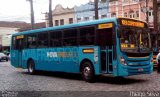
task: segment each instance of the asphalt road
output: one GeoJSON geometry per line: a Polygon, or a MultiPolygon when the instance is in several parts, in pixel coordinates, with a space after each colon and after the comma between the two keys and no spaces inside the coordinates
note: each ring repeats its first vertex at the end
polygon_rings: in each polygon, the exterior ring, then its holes
{"type": "Polygon", "coordinates": [[[27,70],[17,69],[10,65],[10,62],[0,62],[0,91],[160,91],[160,74],[156,73],[158,72],[154,72],[151,74],[142,75],[138,75],[127,77],[122,79],[118,79],[113,77],[108,76],[98,77],[95,83],[88,83],[82,80],[81,75],[77,74],[58,73],[54,72],[38,72],[38,74],[36,75],[29,75],[27,72],[27,70]]]}

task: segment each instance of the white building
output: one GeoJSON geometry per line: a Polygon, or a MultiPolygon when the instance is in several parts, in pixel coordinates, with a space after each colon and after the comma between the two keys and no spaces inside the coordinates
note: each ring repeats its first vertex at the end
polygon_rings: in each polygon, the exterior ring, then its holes
{"type": "Polygon", "coordinates": [[[19,29],[28,25],[27,23],[21,22],[12,22],[0,21],[0,51],[5,50],[9,51],[10,46],[11,42],[11,35],[17,32],[18,30],[19,29]]]}

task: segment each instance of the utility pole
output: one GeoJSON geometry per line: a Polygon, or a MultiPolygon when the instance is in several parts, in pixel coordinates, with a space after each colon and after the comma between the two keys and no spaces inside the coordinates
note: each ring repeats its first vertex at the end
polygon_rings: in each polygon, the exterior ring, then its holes
{"type": "Polygon", "coordinates": [[[153,25],[154,23],[154,28],[157,33],[156,32],[156,37],[155,44],[156,42],[156,47],[157,49],[159,45],[158,38],[159,37],[158,30],[158,15],[157,17],[158,13],[157,15],[158,11],[157,12],[158,9],[157,4],[157,0],[153,0],[153,9],[154,17],[154,21],[153,25]]]}
{"type": "MultiPolygon", "coordinates": [[[[149,23],[148,14],[148,0],[146,0],[146,22],[149,23]]],[[[154,1],[155,0],[153,0],[153,1],[154,1]]]]}
{"type": "Polygon", "coordinates": [[[153,0],[153,7],[154,19],[154,26],[155,30],[158,30],[158,20],[157,11],[158,9],[157,4],[157,0],[153,0]]]}
{"type": "Polygon", "coordinates": [[[48,15],[49,23],[49,27],[52,27],[53,26],[53,22],[52,18],[53,20],[52,15],[52,0],[49,0],[49,11],[48,15]]]}
{"type": "Polygon", "coordinates": [[[99,0],[94,0],[95,10],[95,19],[97,20],[99,18],[98,15],[98,4],[99,0]]]}
{"type": "Polygon", "coordinates": [[[34,29],[34,23],[35,25],[34,16],[33,4],[33,0],[26,0],[30,2],[31,15],[31,29],[34,29]]]}

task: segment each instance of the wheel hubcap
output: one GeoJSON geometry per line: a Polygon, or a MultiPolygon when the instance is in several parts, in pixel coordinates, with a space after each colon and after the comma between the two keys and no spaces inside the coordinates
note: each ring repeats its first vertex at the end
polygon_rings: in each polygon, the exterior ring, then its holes
{"type": "Polygon", "coordinates": [[[33,67],[31,63],[29,66],[29,72],[33,73],[31,72],[33,72],[33,67]]]}
{"type": "Polygon", "coordinates": [[[84,70],[84,74],[85,78],[87,78],[91,75],[90,74],[91,71],[89,67],[85,67],[84,70]]]}

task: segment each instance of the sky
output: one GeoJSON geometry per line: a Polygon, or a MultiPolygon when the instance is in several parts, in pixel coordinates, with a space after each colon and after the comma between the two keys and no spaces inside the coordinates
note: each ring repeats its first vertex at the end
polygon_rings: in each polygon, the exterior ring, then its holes
{"type": "MultiPolygon", "coordinates": [[[[0,0],[0,21],[22,21],[30,23],[30,5],[29,1],[25,0],[0,0]]],[[[33,0],[34,11],[35,21],[36,22],[44,22],[45,16],[43,13],[48,12],[49,8],[48,5],[49,7],[49,0],[33,0]]],[[[88,0],[52,0],[52,10],[54,10],[55,6],[59,4],[60,4],[65,8],[69,7],[70,8],[74,7],[75,5],[77,6],[81,6],[79,5],[84,4],[90,1],[88,0]]]]}

